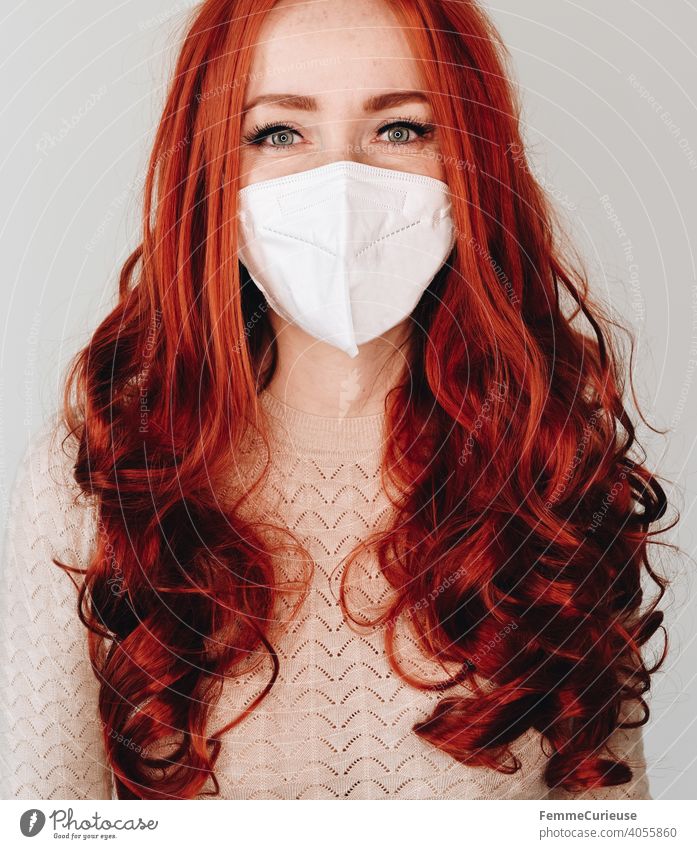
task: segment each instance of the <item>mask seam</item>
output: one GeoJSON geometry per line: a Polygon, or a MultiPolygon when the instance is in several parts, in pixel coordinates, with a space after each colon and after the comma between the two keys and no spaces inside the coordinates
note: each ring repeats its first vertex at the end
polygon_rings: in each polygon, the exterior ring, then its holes
{"type": "Polygon", "coordinates": [[[297,236],[283,232],[267,226],[263,226],[260,230],[276,234],[279,236],[300,242],[321,251],[334,258],[336,258],[336,254],[321,246],[297,236]]]}
{"type": "Polygon", "coordinates": [[[379,243],[415,226],[421,223],[423,219],[420,218],[416,221],[406,225],[396,230],[382,236],[362,248],[354,254],[354,258],[357,258],[365,252],[369,250],[379,243]]]}

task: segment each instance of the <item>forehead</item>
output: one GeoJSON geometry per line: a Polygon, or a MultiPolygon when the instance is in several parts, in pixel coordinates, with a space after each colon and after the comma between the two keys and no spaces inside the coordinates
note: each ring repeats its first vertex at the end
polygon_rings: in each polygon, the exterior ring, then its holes
{"type": "Polygon", "coordinates": [[[365,92],[388,88],[405,88],[416,89],[421,87],[419,64],[397,17],[384,0],[312,0],[308,2],[281,0],[265,20],[254,48],[246,94],[246,101],[266,92],[281,90],[294,93],[319,95],[339,90],[365,92]]]}

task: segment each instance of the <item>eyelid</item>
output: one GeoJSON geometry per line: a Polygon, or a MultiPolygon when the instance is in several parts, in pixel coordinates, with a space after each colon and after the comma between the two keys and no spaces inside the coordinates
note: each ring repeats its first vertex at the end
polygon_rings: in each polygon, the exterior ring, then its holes
{"type": "Polygon", "coordinates": [[[249,131],[242,136],[242,142],[249,144],[258,143],[274,133],[287,129],[296,133],[302,137],[302,133],[291,123],[287,121],[269,121],[256,125],[249,131]]]}
{"type": "Polygon", "coordinates": [[[432,129],[435,125],[430,121],[413,117],[403,116],[398,116],[383,121],[378,130],[379,131],[390,125],[399,125],[406,124],[424,128],[427,129],[432,129]]]}

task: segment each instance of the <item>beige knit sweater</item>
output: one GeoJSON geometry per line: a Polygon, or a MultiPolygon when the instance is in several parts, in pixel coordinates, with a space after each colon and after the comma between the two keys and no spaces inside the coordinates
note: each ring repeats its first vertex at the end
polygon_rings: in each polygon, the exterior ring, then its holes
{"type": "MultiPolygon", "coordinates": [[[[548,790],[542,777],[546,756],[538,732],[526,732],[513,747],[523,766],[513,775],[463,765],[419,738],[410,730],[415,722],[426,717],[443,694],[420,691],[404,683],[388,668],[381,629],[359,634],[344,622],[337,597],[341,561],[360,539],[386,517],[390,505],[378,482],[383,416],[324,418],[296,410],[265,390],[260,399],[272,429],[272,471],[262,490],[247,502],[248,510],[263,510],[296,533],[311,554],[315,564],[308,595],[277,646],[281,671],[269,695],[252,713],[225,735],[216,770],[223,798],[513,799],[572,798],[568,793],[548,790]]],[[[67,575],[51,563],[51,557],[85,567],[97,530],[92,507],[71,503],[78,489],[71,475],[72,459],[60,448],[65,432],[50,421],[29,443],[14,484],[3,561],[0,664],[2,798],[107,799],[114,795],[110,772],[106,764],[97,707],[98,688],[88,660],[85,631],[75,613],[76,590],[67,575]]],[[[617,731],[612,747],[634,765],[633,783],[583,794],[583,798],[650,798],[640,730],[617,731]]],[[[262,663],[242,677],[228,682],[212,717],[212,728],[222,727],[258,694],[268,680],[270,663],[262,663]]],[[[375,564],[365,558],[356,565],[348,588],[351,611],[370,608],[390,590],[375,564]]],[[[412,669],[437,681],[444,678],[443,666],[425,659],[405,633],[399,655],[413,657],[412,669]]],[[[231,479],[230,490],[249,478],[250,469],[242,459],[231,479]]],[[[278,568],[293,577],[303,565],[289,557],[278,568]]]]}

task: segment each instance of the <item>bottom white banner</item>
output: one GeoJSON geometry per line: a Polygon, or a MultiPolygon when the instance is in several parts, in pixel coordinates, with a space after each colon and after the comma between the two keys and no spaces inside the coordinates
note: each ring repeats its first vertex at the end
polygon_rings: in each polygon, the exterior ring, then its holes
{"type": "Polygon", "coordinates": [[[0,846],[20,847],[74,843],[103,845],[106,840],[113,846],[201,846],[201,842],[222,839],[225,846],[275,847],[291,843],[309,847],[361,847],[392,846],[432,848],[440,840],[446,845],[486,845],[518,847],[539,846],[594,846],[697,847],[697,827],[693,801],[561,802],[532,801],[372,800],[237,801],[223,800],[189,801],[126,801],[12,800],[0,802],[0,846]]]}

